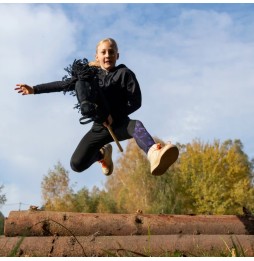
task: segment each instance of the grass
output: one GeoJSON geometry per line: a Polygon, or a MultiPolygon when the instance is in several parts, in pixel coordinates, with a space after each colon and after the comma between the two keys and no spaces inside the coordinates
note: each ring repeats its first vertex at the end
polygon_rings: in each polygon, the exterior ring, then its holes
{"type": "Polygon", "coordinates": [[[9,254],[6,256],[11,257],[16,257],[18,254],[19,248],[20,250],[20,245],[21,245],[25,237],[21,237],[16,244],[9,254]]]}
{"type": "Polygon", "coordinates": [[[245,252],[242,246],[237,237],[236,238],[238,244],[237,245],[232,237],[231,238],[231,239],[233,247],[231,249],[228,245],[222,237],[222,239],[228,251],[227,256],[230,257],[246,257],[245,252]]]}

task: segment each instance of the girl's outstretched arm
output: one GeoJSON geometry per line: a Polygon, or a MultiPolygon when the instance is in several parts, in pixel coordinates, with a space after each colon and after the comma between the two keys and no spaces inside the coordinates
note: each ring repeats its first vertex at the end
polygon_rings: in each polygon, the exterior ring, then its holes
{"type": "Polygon", "coordinates": [[[30,86],[26,84],[17,84],[15,85],[19,87],[15,88],[16,91],[17,89],[17,92],[22,94],[23,95],[34,94],[34,90],[33,87],[30,86]]]}

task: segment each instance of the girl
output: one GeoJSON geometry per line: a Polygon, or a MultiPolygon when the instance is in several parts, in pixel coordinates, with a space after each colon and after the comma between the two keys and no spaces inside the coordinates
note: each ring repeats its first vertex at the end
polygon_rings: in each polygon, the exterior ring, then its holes
{"type": "MultiPolygon", "coordinates": [[[[97,45],[96,50],[95,61],[90,63],[91,66],[98,66],[101,68],[97,73],[98,81],[100,89],[107,103],[107,109],[103,119],[99,121],[95,120],[91,128],[81,140],[73,154],[70,163],[72,170],[77,172],[81,172],[87,169],[96,161],[101,163],[103,174],[108,175],[113,173],[112,147],[110,143],[113,139],[106,126],[111,126],[111,127],[119,141],[134,138],[139,147],[146,153],[151,166],[151,173],[154,175],[161,175],[177,160],[179,153],[178,149],[175,145],[167,144],[163,147],[156,143],[143,125],[141,121],[129,119],[129,115],[141,107],[141,93],[139,84],[134,73],[123,64],[116,66],[116,62],[119,56],[117,43],[111,37],[100,41],[97,45]]],[[[37,85],[33,87],[25,84],[18,84],[16,90],[23,95],[44,93],[60,91],[66,90],[66,81],[57,81],[49,83],[37,85]]],[[[73,90],[76,88],[70,85],[68,90],[73,90]]]]}

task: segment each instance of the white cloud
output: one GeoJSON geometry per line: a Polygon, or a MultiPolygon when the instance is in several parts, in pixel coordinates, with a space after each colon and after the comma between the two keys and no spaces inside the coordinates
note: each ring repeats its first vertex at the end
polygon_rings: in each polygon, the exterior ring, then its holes
{"type": "MultiPolygon", "coordinates": [[[[136,65],[143,88],[144,104],[142,109],[148,113],[143,117],[149,124],[149,128],[159,136],[169,139],[173,137],[178,137],[178,142],[188,142],[197,137],[201,137],[205,140],[235,138],[239,138],[246,142],[246,134],[252,132],[251,128],[246,129],[253,110],[251,105],[253,97],[251,91],[254,80],[252,63],[254,54],[252,46],[253,42],[246,41],[241,35],[247,34],[244,28],[240,26],[242,33],[238,30],[236,38],[234,26],[237,22],[229,14],[206,11],[192,11],[184,11],[175,23],[176,27],[167,29],[158,27],[160,37],[158,41],[152,39],[152,35],[146,39],[144,50],[133,51],[129,57],[140,61],[136,65]],[[151,45],[155,44],[156,49],[151,45]]],[[[254,154],[253,146],[247,145],[247,149],[254,154]]]]}
{"type": "Polygon", "coordinates": [[[72,107],[76,100],[62,94],[21,96],[14,91],[15,83],[26,83],[32,85],[39,83],[56,80],[60,80],[65,73],[63,69],[69,64],[68,58],[74,53],[77,47],[75,40],[76,34],[75,24],[58,8],[45,5],[18,5],[0,4],[1,21],[0,26],[1,35],[0,48],[1,83],[0,94],[1,99],[0,108],[1,113],[0,130],[0,153],[1,181],[5,185],[8,202],[14,201],[23,202],[30,198],[37,201],[40,196],[40,184],[43,175],[47,174],[47,170],[59,160],[66,162],[73,145],[69,142],[71,133],[78,136],[78,129],[72,126],[78,122],[73,119],[74,111],[72,107]],[[26,188],[29,195],[26,197],[26,188]]]}

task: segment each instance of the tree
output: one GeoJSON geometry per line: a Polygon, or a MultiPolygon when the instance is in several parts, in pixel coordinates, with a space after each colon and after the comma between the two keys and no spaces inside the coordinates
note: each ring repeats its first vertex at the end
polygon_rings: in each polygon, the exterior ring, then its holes
{"type": "Polygon", "coordinates": [[[104,190],[103,190],[101,191],[100,191],[98,204],[97,207],[96,212],[101,213],[118,213],[117,204],[114,198],[113,198],[111,194],[110,194],[104,190]]]}
{"type": "MultiPolygon", "coordinates": [[[[187,144],[177,144],[180,151],[179,159],[163,176],[153,176],[150,172],[150,164],[144,152],[136,144],[132,138],[128,143],[125,151],[117,161],[113,175],[109,176],[105,185],[105,191],[95,187],[90,192],[85,186],[75,194],[69,184],[68,172],[59,164],[43,178],[42,187],[45,209],[52,210],[86,212],[132,213],[139,209],[146,213],[191,214],[242,214],[243,206],[252,211],[254,207],[253,169],[254,161],[249,161],[248,156],[244,153],[242,144],[240,140],[227,140],[222,143],[216,140],[210,144],[195,140],[187,144]]],[[[155,138],[156,142],[164,143],[161,139],[155,138]]]]}
{"type": "MultiPolygon", "coordinates": [[[[131,213],[136,211],[138,209],[142,209],[143,212],[150,213],[156,213],[160,212],[167,213],[173,213],[177,203],[175,188],[176,188],[177,178],[174,174],[173,168],[167,171],[167,173],[162,176],[154,177],[150,172],[150,164],[144,152],[139,148],[133,139],[128,141],[126,150],[118,160],[113,175],[108,178],[106,185],[108,192],[116,201],[118,211],[123,212],[121,213],[127,212],[131,213]]],[[[163,142],[157,138],[155,140],[163,144],[163,142]]]]}
{"type": "Polygon", "coordinates": [[[117,213],[116,205],[113,199],[104,191],[100,191],[96,186],[90,191],[85,187],[79,190],[75,193],[70,185],[69,173],[59,162],[55,165],[53,170],[49,170],[48,175],[43,177],[43,180],[41,184],[43,201],[45,210],[63,211],[82,212],[90,213],[101,212],[110,212],[117,213]]]}
{"type": "MultiPolygon", "coordinates": [[[[106,183],[106,187],[109,194],[116,202],[117,208],[119,212],[134,212],[138,209],[142,209],[145,213],[200,214],[242,214],[242,209],[244,206],[252,210],[254,209],[254,190],[252,182],[253,176],[253,163],[249,161],[248,157],[243,151],[243,144],[238,140],[228,140],[222,143],[216,141],[212,144],[206,143],[196,140],[186,145],[182,144],[177,144],[180,150],[180,155],[177,161],[164,175],[156,177],[151,175],[150,170],[150,165],[145,154],[140,150],[133,140],[129,140],[125,153],[118,159],[114,173],[108,179],[106,183]]],[[[156,142],[164,142],[156,138],[156,142]]]]}
{"type": "Polygon", "coordinates": [[[108,193],[103,190],[101,192],[100,189],[95,186],[95,188],[94,186],[90,192],[86,187],[83,188],[73,195],[73,203],[75,211],[79,212],[94,213],[98,212],[101,213],[109,212],[110,213],[117,213],[116,203],[115,203],[114,199],[112,199],[108,193]]]}
{"type": "Polygon", "coordinates": [[[182,204],[187,213],[204,214],[242,214],[242,210],[243,206],[253,210],[254,207],[254,189],[251,182],[253,177],[253,164],[248,160],[248,156],[243,151],[243,146],[240,140],[228,140],[222,143],[215,140],[213,144],[203,143],[197,139],[190,144],[183,146],[180,159],[177,166],[177,174],[180,180],[180,190],[183,194],[182,199],[182,204]]]}
{"type": "Polygon", "coordinates": [[[4,221],[5,219],[3,214],[2,213],[1,211],[0,213],[0,235],[4,234],[4,221]]]}
{"type": "MultiPolygon", "coordinates": [[[[0,208],[6,201],[6,195],[4,194],[0,194],[0,208]]],[[[1,185],[0,188],[0,193],[1,193],[4,187],[4,185],[1,185]]]]}
{"type": "MultiPolygon", "coordinates": [[[[2,213],[0,211],[0,235],[2,235],[4,230],[4,217],[2,213]]],[[[0,208],[6,201],[6,195],[4,194],[0,194],[0,208]]],[[[0,193],[1,193],[4,187],[2,184],[0,187],[0,193]]]]}
{"type": "Polygon", "coordinates": [[[73,200],[72,200],[74,208],[76,212],[84,212],[89,213],[90,211],[90,206],[89,208],[90,202],[90,194],[89,190],[85,187],[84,187],[78,191],[78,192],[73,195],[73,200]]]}
{"type": "Polygon", "coordinates": [[[68,211],[73,211],[73,189],[70,187],[69,182],[69,172],[64,168],[60,162],[59,162],[55,165],[53,170],[49,170],[48,175],[43,177],[43,180],[41,184],[42,190],[42,194],[43,202],[45,210],[68,211]]]}
{"type": "Polygon", "coordinates": [[[114,172],[108,179],[106,183],[106,187],[110,195],[117,200],[117,206],[118,210],[122,213],[127,212],[132,212],[139,208],[147,207],[147,191],[146,180],[144,179],[144,175],[139,175],[147,171],[146,163],[143,155],[135,148],[136,144],[132,140],[129,141],[126,149],[121,158],[119,158],[116,164],[114,172]],[[145,164],[141,164],[144,162],[145,164]]]}

